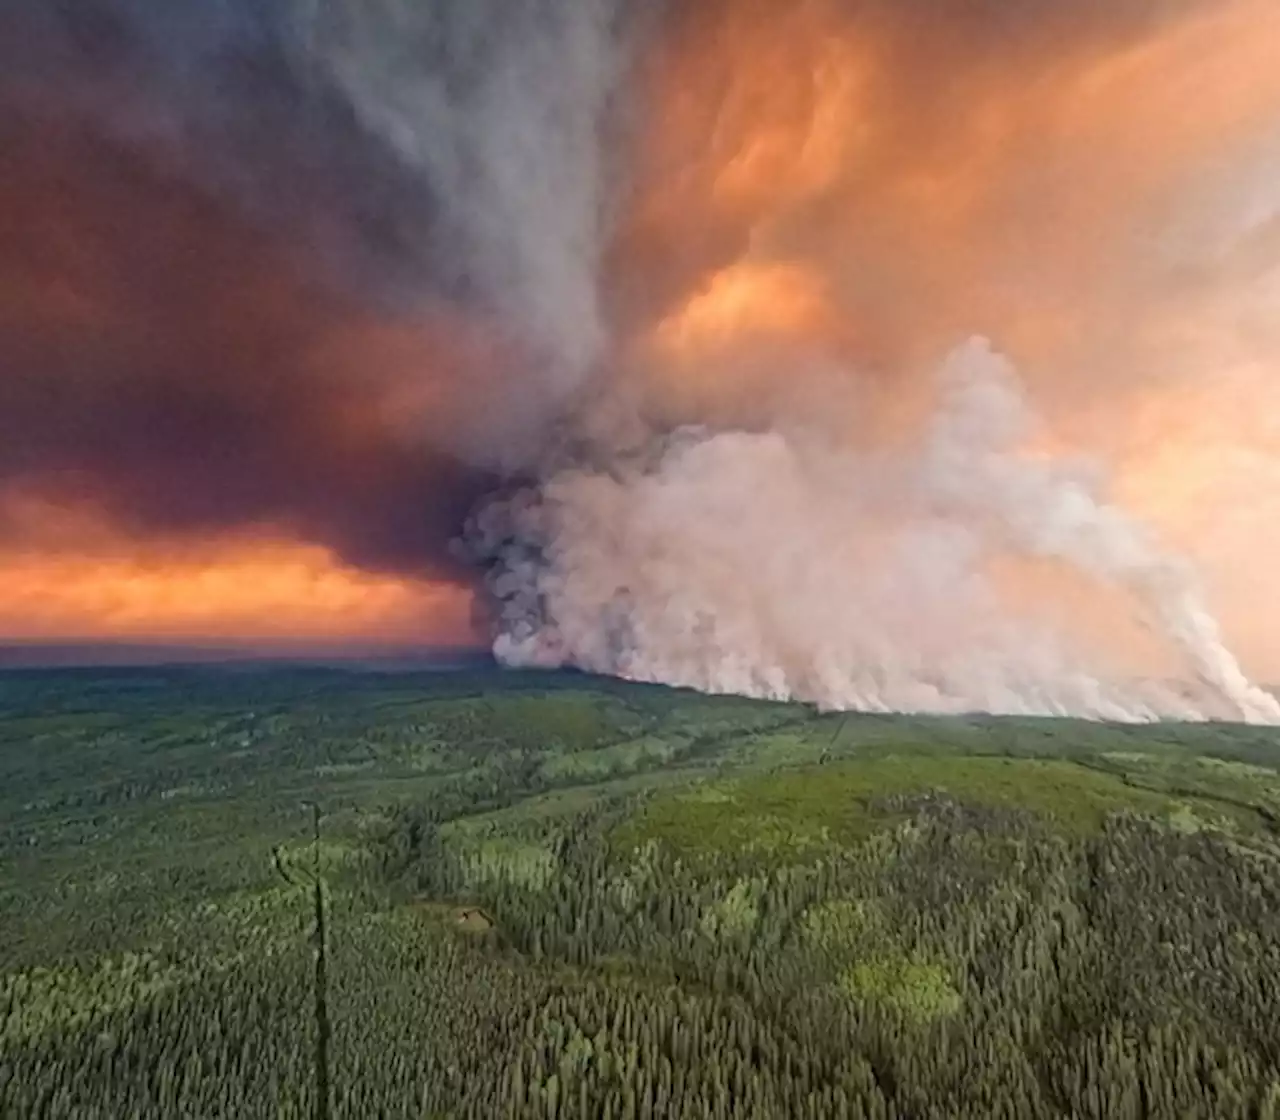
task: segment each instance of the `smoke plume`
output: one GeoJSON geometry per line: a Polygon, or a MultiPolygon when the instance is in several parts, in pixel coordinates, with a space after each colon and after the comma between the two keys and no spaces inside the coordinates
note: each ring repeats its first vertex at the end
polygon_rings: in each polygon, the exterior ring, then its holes
{"type": "Polygon", "coordinates": [[[399,0],[197,4],[88,0],[0,8],[0,505],[0,544],[22,543],[23,521],[4,510],[53,505],[105,519],[141,547],[264,531],[322,546],[361,570],[474,584],[499,658],[848,708],[1280,719],[1275,699],[1249,682],[1208,604],[1257,601],[1277,442],[1271,415],[1280,165],[1280,27],[1269,0],[1136,0],[1009,4],[992,0],[583,0],[399,0]]]}
{"type": "Polygon", "coordinates": [[[1280,718],[1276,699],[1247,682],[1182,566],[1160,552],[1139,524],[1099,497],[1087,476],[1050,460],[1031,460],[1017,452],[1029,420],[1011,367],[978,338],[957,349],[943,365],[943,400],[922,446],[877,459],[795,435],[687,429],[673,434],[648,461],[615,464],[613,471],[561,470],[536,489],[487,506],[472,524],[478,553],[498,562],[489,590],[502,605],[495,651],[509,665],[575,665],[595,672],[775,699],[802,699],[833,709],[1072,714],[1111,719],[1216,716],[1268,721],[1280,718]],[[1129,593],[1133,607],[1183,653],[1208,693],[1191,697],[1167,685],[1124,678],[1122,667],[1067,645],[1067,636],[1005,607],[987,569],[992,553],[1060,562],[1129,593]]]}
{"type": "MultiPolygon", "coordinates": [[[[1049,713],[1125,719],[1212,716],[1272,721],[1280,716],[1276,699],[1250,683],[1222,638],[1191,570],[1104,493],[1105,473],[1049,451],[1010,361],[965,333],[988,330],[1041,374],[1038,395],[1062,413],[1062,392],[1123,417],[1127,395],[1161,379],[1159,333],[1172,313],[1226,288],[1223,276],[1183,274],[1148,243],[1159,220],[1169,241],[1186,235],[1176,196],[1204,190],[1186,168],[1222,142],[1214,112],[1184,128],[1147,133],[1140,164],[1093,91],[1109,81],[1130,98],[1131,128],[1144,130],[1168,104],[1150,80],[1186,63],[1192,41],[1234,54],[1259,7],[1241,4],[1219,17],[1193,4],[1032,7],[810,3],[790,6],[709,5],[689,16],[646,74],[662,120],[637,158],[640,198],[617,237],[616,260],[646,264],[617,283],[623,371],[588,430],[607,450],[550,471],[537,487],[492,503],[471,522],[472,553],[494,564],[487,586],[498,607],[496,653],[512,665],[562,665],[715,691],[807,700],[831,708],[1049,713]],[[1093,594],[1093,619],[1054,618],[1042,600],[1093,594]]],[[[1275,89],[1235,92],[1250,157],[1277,119],[1275,89]]]]}

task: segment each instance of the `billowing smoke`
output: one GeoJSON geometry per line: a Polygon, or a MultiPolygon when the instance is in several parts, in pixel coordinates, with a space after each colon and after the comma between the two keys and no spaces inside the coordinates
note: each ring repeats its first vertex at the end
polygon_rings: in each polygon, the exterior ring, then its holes
{"type": "MultiPolygon", "coordinates": [[[[1153,150],[1103,165],[1088,146],[1117,140],[1087,101],[1112,66],[1137,95],[1129,111],[1139,132],[1160,103],[1141,72],[1151,54],[1173,67],[1185,61],[1189,34],[1238,51],[1243,3],[1216,22],[1196,4],[1092,7],[1085,11],[970,5],[843,5],[818,1],[789,7],[703,6],[656,61],[649,91],[665,115],[637,170],[648,185],[622,233],[618,260],[643,259],[649,287],[624,274],[615,289],[629,331],[618,342],[624,369],[604,406],[589,416],[587,457],[549,469],[538,485],[488,503],[471,522],[468,546],[490,569],[498,657],[513,665],[564,665],[708,690],[807,700],[834,709],[1021,712],[1126,719],[1218,717],[1274,722],[1280,703],[1248,680],[1220,633],[1191,569],[1105,493],[1106,472],[1049,450],[1009,360],[965,332],[988,329],[1045,371],[1050,399],[1073,381],[1084,403],[1122,414],[1126,392],[1165,373],[1134,338],[1157,330],[1193,286],[1155,258],[1152,209],[1172,206],[1185,163],[1211,141],[1195,131],[1145,137],[1153,150]],[[1066,594],[1095,601],[1077,620],[1043,608],[1066,594]]],[[[1258,91],[1268,127],[1280,120],[1273,91],[1258,91]]]]}
{"type": "Polygon", "coordinates": [[[310,0],[270,5],[91,0],[0,9],[0,141],[9,155],[0,202],[0,545],[12,496],[91,509],[139,541],[269,529],[329,547],[344,563],[413,577],[475,582],[499,658],[851,708],[1278,719],[1276,701],[1248,681],[1208,608],[1224,588],[1251,602],[1235,567],[1267,552],[1247,531],[1280,513],[1253,478],[1275,466],[1274,433],[1262,423],[1268,370],[1280,344],[1269,318],[1277,283],[1275,157],[1280,150],[1280,31],[1268,0],[1091,0],[1071,5],[970,0],[581,0],[310,0]],[[1214,557],[1212,587],[1178,554],[1214,557]],[[1193,482],[1203,476],[1224,496],[1195,505],[1193,482]]]}
{"type": "Polygon", "coordinates": [[[472,542],[479,555],[497,562],[488,587],[501,606],[495,652],[509,665],[577,665],[592,671],[721,692],[810,701],[831,709],[1077,714],[1110,719],[1216,716],[1269,721],[1280,718],[1280,703],[1245,679],[1181,565],[1161,553],[1139,524],[1100,498],[1086,472],[1018,453],[1029,422],[1011,366],[977,338],[954,351],[941,370],[942,402],[921,446],[881,459],[798,434],[679,430],[639,462],[621,461],[610,470],[561,469],[536,489],[487,505],[472,523],[472,542]],[[1063,634],[1007,609],[985,566],[993,552],[1061,562],[1130,593],[1134,606],[1184,653],[1204,687],[1192,696],[1162,683],[1125,680],[1117,667],[1065,645],[1063,634]]]}

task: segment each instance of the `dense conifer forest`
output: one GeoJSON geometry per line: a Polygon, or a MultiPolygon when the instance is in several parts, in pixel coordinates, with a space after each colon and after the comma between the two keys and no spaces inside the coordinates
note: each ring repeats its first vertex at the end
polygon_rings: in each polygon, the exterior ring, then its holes
{"type": "Polygon", "coordinates": [[[1215,725],[1116,726],[1056,720],[855,716],[564,675],[167,668],[0,673],[0,1117],[643,1118],[1280,1118],[1280,737],[1271,729],[1215,725]]]}

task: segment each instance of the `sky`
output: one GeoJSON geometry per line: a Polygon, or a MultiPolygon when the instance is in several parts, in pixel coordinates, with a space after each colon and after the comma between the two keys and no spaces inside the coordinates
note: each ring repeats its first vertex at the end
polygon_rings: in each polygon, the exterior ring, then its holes
{"type": "Polygon", "coordinates": [[[415,421],[450,364],[421,306],[404,315],[389,300],[398,249],[381,249],[379,225],[396,221],[394,176],[378,147],[290,75],[278,32],[253,27],[247,4],[238,24],[207,27],[197,5],[176,6],[168,28],[142,5],[98,4],[3,16],[0,213],[0,637],[36,638],[279,640],[412,637],[445,644],[474,641],[465,579],[447,556],[447,542],[471,502],[491,481],[438,450],[415,421]]]}
{"type": "MultiPolygon", "coordinates": [[[[593,0],[555,10],[536,3],[197,4],[94,0],[0,10],[0,639],[485,643],[487,596],[454,540],[483,496],[547,471],[575,440],[616,450],[690,423],[727,431],[806,430],[867,452],[910,441],[936,405],[934,373],[954,346],[982,334],[1012,359],[1042,425],[1030,453],[1087,460],[1111,496],[1193,567],[1225,635],[1251,674],[1280,679],[1280,418],[1280,192],[1280,13],[1269,0],[1126,0],[1007,4],[989,0],[705,0],[680,6],[593,0]]],[[[1025,564],[996,577],[1008,601],[1050,602],[1101,634],[1112,624],[1114,600],[1079,591],[1075,577],[1025,564]]]]}

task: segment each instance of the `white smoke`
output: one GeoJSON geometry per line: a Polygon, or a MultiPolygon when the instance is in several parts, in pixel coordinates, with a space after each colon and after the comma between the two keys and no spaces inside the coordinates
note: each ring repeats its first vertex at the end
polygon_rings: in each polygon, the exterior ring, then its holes
{"type": "Polygon", "coordinates": [[[1087,472],[1021,453],[1032,423],[1010,365],[979,338],[959,348],[941,369],[941,405],[920,450],[894,457],[862,455],[819,441],[767,434],[686,430],[672,436],[648,460],[601,470],[573,469],[481,511],[469,528],[472,552],[491,566],[490,591],[500,608],[495,654],[509,666],[564,666],[705,690],[812,702],[826,709],[931,712],[982,711],[1131,720],[1220,717],[1280,722],[1280,704],[1245,678],[1181,564],[1165,556],[1137,523],[1101,499],[1087,472]],[[1067,636],[1007,608],[983,569],[999,553],[1052,559],[1125,591],[1203,682],[1200,697],[1153,681],[1127,680],[1102,650],[1078,648],[1067,636]]]}

